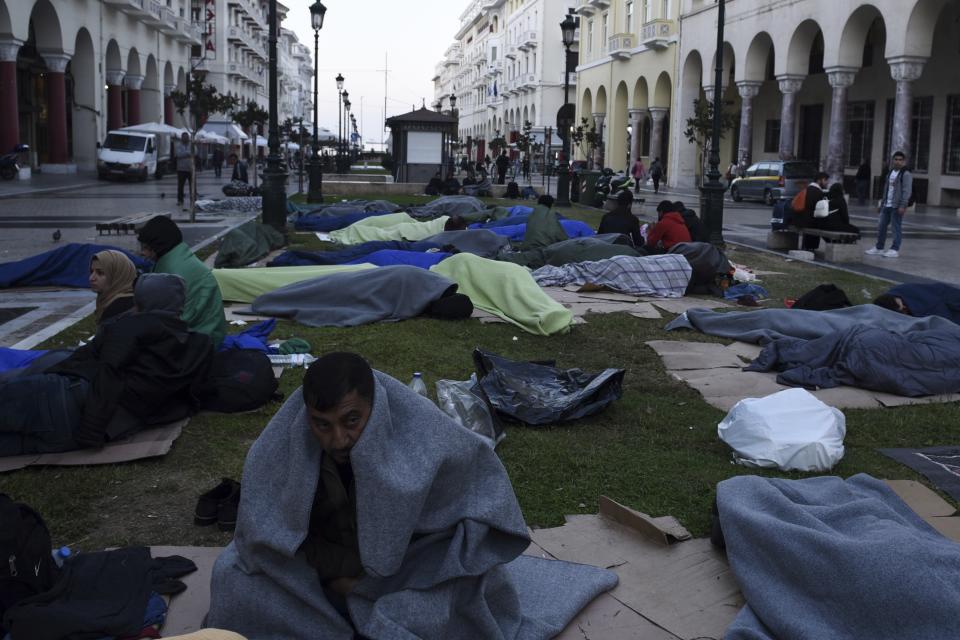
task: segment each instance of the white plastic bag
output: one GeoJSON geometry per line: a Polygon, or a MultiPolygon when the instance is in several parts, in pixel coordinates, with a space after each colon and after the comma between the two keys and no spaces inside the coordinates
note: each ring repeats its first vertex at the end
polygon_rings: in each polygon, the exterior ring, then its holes
{"type": "Polygon", "coordinates": [[[829,216],[831,212],[829,209],[829,202],[826,198],[817,202],[815,206],[815,209],[813,214],[814,218],[825,218],[829,216]]]}
{"type": "Polygon", "coordinates": [[[842,412],[825,404],[803,388],[785,390],[762,398],[747,398],[738,402],[718,426],[718,436],[733,449],[735,462],[746,466],[792,470],[824,472],[832,468],[844,455],[845,418],[842,412]]]}
{"type": "Polygon", "coordinates": [[[505,433],[499,431],[487,405],[481,397],[473,391],[477,384],[476,374],[471,374],[471,379],[464,381],[440,380],[436,381],[437,404],[442,410],[459,424],[484,438],[494,448],[505,437],[505,433]]]}

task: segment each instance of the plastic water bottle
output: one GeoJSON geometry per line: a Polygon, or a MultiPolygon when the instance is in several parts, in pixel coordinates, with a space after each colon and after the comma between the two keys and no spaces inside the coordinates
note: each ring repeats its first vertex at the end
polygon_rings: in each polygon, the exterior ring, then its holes
{"type": "Polygon", "coordinates": [[[420,372],[415,372],[412,379],[409,384],[409,387],[417,393],[425,397],[429,397],[426,385],[420,372]]]}
{"type": "Polygon", "coordinates": [[[269,354],[269,358],[272,365],[292,367],[306,367],[313,363],[317,358],[309,354],[269,354]]]}
{"type": "Polygon", "coordinates": [[[55,563],[58,567],[62,567],[65,561],[71,556],[71,552],[70,548],[66,546],[63,546],[57,549],[51,551],[52,556],[55,563]]]}

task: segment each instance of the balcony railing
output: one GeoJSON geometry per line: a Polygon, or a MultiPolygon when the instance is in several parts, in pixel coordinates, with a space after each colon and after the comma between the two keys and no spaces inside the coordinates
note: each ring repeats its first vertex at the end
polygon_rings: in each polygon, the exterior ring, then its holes
{"type": "Polygon", "coordinates": [[[152,26],[159,27],[164,24],[164,6],[157,0],[145,0],[146,15],[143,17],[143,21],[147,24],[152,26]]]}
{"type": "Polygon", "coordinates": [[[654,49],[661,49],[669,46],[669,40],[674,31],[674,24],[672,20],[658,19],[644,24],[641,31],[641,44],[654,49]]]}
{"type": "Polygon", "coordinates": [[[634,46],[634,38],[633,34],[623,33],[611,36],[608,41],[608,52],[610,56],[616,59],[629,59],[631,55],[630,51],[634,46]]]}
{"type": "Polygon", "coordinates": [[[167,35],[177,36],[179,29],[178,18],[173,11],[173,10],[167,7],[161,7],[161,19],[160,30],[167,35]]]}
{"type": "Polygon", "coordinates": [[[131,15],[139,17],[146,17],[149,13],[147,6],[147,0],[103,0],[106,4],[115,6],[122,11],[131,15]]]}
{"type": "Polygon", "coordinates": [[[516,59],[518,53],[518,49],[517,45],[509,45],[504,56],[509,59],[516,59]]]}

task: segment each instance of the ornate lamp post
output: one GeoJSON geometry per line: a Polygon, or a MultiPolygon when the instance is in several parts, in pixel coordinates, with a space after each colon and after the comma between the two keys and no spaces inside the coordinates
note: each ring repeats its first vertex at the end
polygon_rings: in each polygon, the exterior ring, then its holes
{"type": "Polygon", "coordinates": [[[344,153],[342,158],[343,166],[340,171],[342,173],[348,173],[351,162],[349,156],[349,127],[351,102],[348,98],[348,92],[344,91],[343,96],[344,115],[343,138],[342,144],[343,144],[344,153]]]}
{"type": "Polygon", "coordinates": [[[335,79],[338,93],[338,132],[336,158],[336,167],[337,173],[340,173],[342,164],[341,160],[342,140],[342,103],[344,96],[343,85],[344,87],[344,77],[339,73],[335,79]]]}
{"type": "Polygon", "coordinates": [[[451,140],[451,146],[450,157],[451,167],[450,174],[455,176],[457,172],[456,159],[457,148],[459,147],[459,128],[458,111],[456,107],[457,99],[456,94],[451,94],[449,99],[450,101],[451,115],[458,120],[455,125],[457,132],[456,137],[451,140]]]}
{"type": "Polygon", "coordinates": [[[310,10],[315,39],[315,54],[313,100],[313,125],[312,154],[308,164],[309,184],[307,203],[323,203],[322,189],[323,169],[319,156],[317,101],[318,97],[318,44],[319,32],[322,28],[326,9],[320,0],[310,6],[310,10]]]}
{"type": "Polygon", "coordinates": [[[722,229],[723,223],[723,200],[725,189],[720,182],[719,158],[722,99],[723,52],[725,9],[725,0],[718,0],[716,64],[714,88],[712,137],[709,159],[708,182],[701,186],[701,207],[707,242],[719,247],[724,244],[722,229]]]}
{"type": "MultiPolygon", "coordinates": [[[[556,206],[570,206],[570,165],[569,161],[570,151],[570,129],[572,125],[572,114],[565,113],[571,122],[566,122],[566,118],[560,118],[557,124],[558,133],[562,136],[562,143],[561,160],[558,169],[556,206]]],[[[578,21],[569,13],[560,24],[565,52],[564,65],[564,104],[562,108],[562,112],[568,112],[570,108],[568,96],[569,90],[569,60],[570,48],[573,44],[578,21]]]]}
{"type": "Polygon", "coordinates": [[[269,91],[269,129],[268,138],[269,154],[267,158],[267,167],[264,173],[264,183],[262,197],[263,212],[262,216],[264,222],[284,233],[286,225],[286,185],[287,173],[282,163],[278,122],[278,89],[277,44],[278,29],[277,0],[270,0],[268,17],[269,27],[268,53],[269,61],[268,85],[269,91]]]}

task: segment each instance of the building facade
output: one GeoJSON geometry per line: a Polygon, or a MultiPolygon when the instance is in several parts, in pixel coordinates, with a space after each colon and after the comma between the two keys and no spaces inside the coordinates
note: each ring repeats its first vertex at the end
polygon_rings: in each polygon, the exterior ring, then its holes
{"type": "MultiPolygon", "coordinates": [[[[960,76],[957,66],[960,37],[960,3],[950,0],[872,0],[865,2],[826,0],[770,0],[751,2],[728,0],[725,21],[722,94],[726,108],[738,117],[740,123],[722,139],[721,170],[732,161],[744,166],[762,160],[799,159],[814,162],[835,179],[850,183],[860,164],[868,164],[875,182],[894,150],[905,152],[915,177],[915,191],[921,203],[960,206],[960,76]]],[[[672,122],[671,145],[678,150],[671,157],[669,175],[673,184],[693,185],[698,163],[696,148],[681,141],[680,132],[693,110],[693,99],[712,97],[718,12],[713,0],[683,0],[681,9],[676,114],[672,122]]]]}
{"type": "MultiPolygon", "coordinates": [[[[658,157],[666,167],[677,145],[669,133],[679,129],[673,121],[677,54],[678,48],[677,21],[679,14],[679,0],[579,0],[576,11],[580,18],[580,54],[578,67],[577,122],[587,119],[587,127],[594,126],[603,142],[592,150],[594,165],[620,170],[628,169],[636,157],[642,158],[647,166],[658,157]]],[[[578,158],[585,159],[592,151],[586,147],[574,150],[578,158]]]]}
{"type": "MultiPolygon", "coordinates": [[[[471,158],[478,159],[488,154],[488,142],[498,136],[513,141],[528,121],[532,125],[534,134],[542,138],[545,127],[555,127],[557,111],[563,103],[564,79],[564,51],[559,25],[569,9],[566,3],[555,0],[473,0],[461,16],[461,26],[434,75],[436,105],[442,105],[454,94],[459,118],[459,139],[467,145],[471,158]]],[[[575,76],[571,74],[571,100],[575,90],[575,76]]]]}

